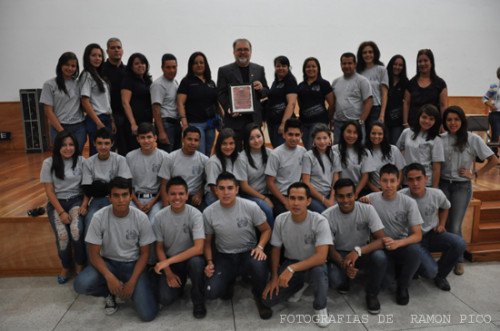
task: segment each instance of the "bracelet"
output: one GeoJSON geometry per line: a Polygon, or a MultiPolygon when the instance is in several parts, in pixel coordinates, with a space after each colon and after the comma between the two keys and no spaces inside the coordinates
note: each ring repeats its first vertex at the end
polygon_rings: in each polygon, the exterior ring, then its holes
{"type": "Polygon", "coordinates": [[[322,200],[322,204],[324,204],[325,197],[323,195],[322,200]]]}
{"type": "Polygon", "coordinates": [[[258,248],[262,250],[264,250],[264,249],[261,245],[257,245],[258,248]]]}
{"type": "Polygon", "coordinates": [[[408,125],[408,123],[404,123],[402,124],[403,126],[408,125]]]}
{"type": "Polygon", "coordinates": [[[65,213],[67,212],[63,210],[63,211],[59,213],[59,217],[60,216],[65,213]]]}
{"type": "Polygon", "coordinates": [[[293,275],[295,271],[289,266],[287,266],[288,271],[290,271],[293,275]]]}
{"type": "Polygon", "coordinates": [[[179,118],[186,118],[186,117],[185,113],[184,115],[179,115],[179,118]]]}

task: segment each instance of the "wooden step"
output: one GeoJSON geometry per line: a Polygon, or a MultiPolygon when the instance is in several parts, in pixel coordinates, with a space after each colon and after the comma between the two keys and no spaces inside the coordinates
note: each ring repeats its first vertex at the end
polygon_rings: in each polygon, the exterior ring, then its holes
{"type": "Polygon", "coordinates": [[[479,225],[479,230],[477,240],[475,241],[476,243],[485,242],[491,242],[500,241],[500,222],[484,222],[482,219],[479,225]]]}
{"type": "Polygon", "coordinates": [[[500,206],[494,207],[486,207],[486,209],[482,203],[480,211],[480,223],[483,223],[484,221],[499,222],[500,222],[500,206]]]}
{"type": "Polygon", "coordinates": [[[495,242],[489,243],[467,244],[467,246],[465,254],[466,258],[474,262],[483,261],[481,262],[488,261],[500,261],[500,240],[495,242]]]}
{"type": "Polygon", "coordinates": [[[484,202],[486,201],[490,201],[495,200],[500,201],[500,191],[496,190],[494,191],[478,191],[473,193],[473,197],[480,200],[484,202]]]}

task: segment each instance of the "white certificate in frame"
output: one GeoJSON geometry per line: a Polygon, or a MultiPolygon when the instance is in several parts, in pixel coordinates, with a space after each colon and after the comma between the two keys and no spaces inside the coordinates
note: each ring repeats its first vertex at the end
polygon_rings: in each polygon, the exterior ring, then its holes
{"type": "Polygon", "coordinates": [[[231,104],[232,112],[235,113],[249,113],[254,112],[253,95],[253,88],[251,84],[244,84],[240,85],[230,85],[231,104]]]}

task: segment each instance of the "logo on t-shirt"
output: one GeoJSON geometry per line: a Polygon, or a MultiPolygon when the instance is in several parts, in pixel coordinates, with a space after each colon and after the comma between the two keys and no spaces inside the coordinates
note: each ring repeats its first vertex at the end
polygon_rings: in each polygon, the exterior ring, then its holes
{"type": "Polygon", "coordinates": [[[246,218],[237,218],[236,221],[237,219],[237,224],[238,228],[240,228],[247,227],[249,224],[249,220],[246,218]]]}
{"type": "Polygon", "coordinates": [[[160,168],[161,168],[161,164],[152,164],[152,172],[154,173],[158,173],[160,168]]]}
{"type": "Polygon", "coordinates": [[[130,229],[126,231],[126,239],[129,240],[134,240],[134,241],[138,239],[139,236],[137,231],[135,230],[130,230],[130,229]]]}
{"type": "Polygon", "coordinates": [[[314,245],[315,241],[315,237],[313,233],[307,233],[309,234],[304,234],[304,244],[309,245],[314,245]]]}
{"type": "Polygon", "coordinates": [[[427,217],[433,215],[436,211],[434,207],[432,206],[427,206],[425,207],[424,208],[423,213],[425,217],[427,217]]]}
{"type": "Polygon", "coordinates": [[[404,218],[405,218],[406,212],[404,211],[399,211],[395,212],[394,216],[396,221],[399,222],[403,222],[404,218]]]}
{"type": "Polygon", "coordinates": [[[192,175],[197,175],[201,174],[204,169],[202,166],[193,166],[192,169],[192,175]]]}
{"type": "Polygon", "coordinates": [[[188,232],[189,234],[189,226],[187,224],[183,224],[183,232],[187,234],[188,232]]]}

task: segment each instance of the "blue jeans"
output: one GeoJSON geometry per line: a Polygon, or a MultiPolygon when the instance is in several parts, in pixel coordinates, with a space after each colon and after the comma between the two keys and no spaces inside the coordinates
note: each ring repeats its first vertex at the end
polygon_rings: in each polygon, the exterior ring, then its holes
{"type": "Polygon", "coordinates": [[[401,135],[404,128],[402,125],[396,125],[394,126],[387,126],[387,130],[389,135],[390,144],[395,145],[399,139],[400,135],[401,135]]]}
{"type": "Polygon", "coordinates": [[[210,156],[214,144],[215,138],[215,129],[209,127],[208,122],[203,122],[205,123],[189,123],[189,125],[196,127],[200,130],[201,134],[200,140],[200,144],[198,148],[198,151],[208,156],[210,156]]]}
{"type": "MultiPolygon", "coordinates": [[[[328,276],[326,264],[321,264],[323,265],[313,267],[307,270],[295,272],[288,283],[288,288],[280,287],[277,296],[274,292],[272,298],[269,298],[269,294],[263,301],[263,304],[268,307],[271,307],[286,300],[303,287],[305,281],[312,287],[314,296],[313,307],[316,310],[320,310],[326,308],[327,304],[328,284],[328,276]]],[[[290,265],[299,261],[293,260],[285,259],[279,268],[278,275],[279,275],[290,265]]]]}
{"type": "MultiPolygon", "coordinates": [[[[162,202],[160,198],[152,207],[148,214],[147,213],[151,226],[155,225],[154,224],[154,217],[162,208],[162,202]]],[[[155,242],[151,244],[151,246],[150,255],[148,260],[148,264],[151,265],[155,264],[157,262],[157,258],[155,246],[155,242]]],[[[139,202],[142,203],[146,203],[155,198],[153,197],[151,198],[138,198],[139,202]]],[[[136,204],[132,201],[131,200],[130,205],[136,208],[137,208],[136,204]]]]}
{"type": "Polygon", "coordinates": [[[449,274],[459,259],[459,258],[463,256],[466,246],[465,241],[457,235],[448,232],[438,233],[432,230],[422,236],[422,240],[419,244],[421,253],[421,264],[418,273],[424,277],[431,279],[435,278],[437,276],[444,278],[449,274]],[[433,252],[441,252],[442,256],[436,264],[434,258],[429,254],[433,252]]]}
{"type": "Polygon", "coordinates": [[[171,270],[181,279],[181,287],[175,288],[168,286],[166,279],[166,275],[162,273],[159,286],[159,300],[162,305],[171,305],[177,298],[181,296],[186,282],[187,276],[189,275],[192,284],[191,291],[191,298],[194,305],[200,304],[204,304],[204,296],[203,292],[204,288],[204,275],[205,259],[201,256],[195,256],[185,261],[174,264],[170,266],[171,270]]]}
{"type": "Polygon", "coordinates": [[[279,146],[285,142],[283,135],[278,133],[279,125],[280,127],[281,123],[273,124],[275,123],[269,123],[269,121],[267,127],[270,140],[272,146],[275,148],[279,146]]]}
{"type": "MultiPolygon", "coordinates": [[[[343,126],[346,122],[338,121],[334,121],[334,144],[338,144],[340,141],[341,130],[343,126]]],[[[362,135],[361,140],[362,138],[362,144],[366,143],[365,142],[366,133],[366,129],[365,128],[366,124],[362,126],[362,135]]]]}
{"type": "Polygon", "coordinates": [[[159,142],[157,147],[169,153],[175,150],[180,149],[182,144],[181,140],[182,128],[179,122],[175,123],[168,122],[164,117],[162,120],[163,126],[169,140],[169,144],[163,144],[159,142]]]}
{"type": "MultiPolygon", "coordinates": [[[[156,316],[158,311],[158,307],[153,293],[149,279],[144,270],[138,279],[133,293],[131,298],[134,304],[134,307],[142,321],[152,321],[156,316]]],[[[88,265],[77,277],[74,282],[74,288],[77,293],[99,297],[107,297],[110,293],[106,280],[102,274],[91,265],[88,265]]],[[[119,280],[124,283],[128,281],[132,275],[136,262],[121,262],[103,258],[107,267],[112,274],[119,280]]]]}
{"type": "Polygon", "coordinates": [[[78,210],[82,203],[82,196],[69,199],[58,199],[58,200],[62,207],[72,218],[71,224],[65,224],[60,220],[59,215],[51,203],[48,201],[47,208],[47,214],[56,238],[56,243],[58,251],[58,255],[61,261],[63,268],[67,269],[71,268],[73,264],[72,255],[72,246],[74,250],[76,264],[82,266],[86,263],[86,258],[84,236],[84,221],[82,216],[78,215],[78,210]]]}
{"type": "MultiPolygon", "coordinates": [[[[451,182],[441,179],[439,185],[439,186],[451,204],[446,225],[447,232],[453,233],[463,238],[462,231],[462,223],[473,194],[472,185],[471,181],[455,182],[451,182]]],[[[458,262],[463,262],[463,256],[461,256],[458,262]]]]}
{"type": "MultiPolygon", "coordinates": [[[[91,156],[97,153],[96,149],[94,145],[95,135],[97,131],[97,127],[95,123],[90,117],[91,116],[86,116],[86,126],[89,143],[89,156],[91,156]]],[[[111,133],[112,127],[112,121],[110,115],[100,115],[98,116],[101,121],[110,131],[111,133]]]]}
{"type": "Polygon", "coordinates": [[[388,259],[387,270],[387,275],[391,281],[395,278],[395,268],[396,264],[401,265],[401,272],[397,281],[398,287],[403,288],[409,288],[412,279],[419,267],[421,262],[420,257],[420,251],[419,244],[411,244],[406,246],[399,248],[395,250],[385,250],[388,259]]]}
{"type": "Polygon", "coordinates": [[[209,206],[218,200],[218,196],[217,198],[211,191],[207,193],[206,193],[204,198],[207,207],[209,206]]]}
{"type": "MultiPolygon", "coordinates": [[[[488,117],[490,126],[491,126],[490,139],[491,143],[498,143],[499,141],[500,129],[500,111],[496,111],[498,112],[490,112],[488,117]]],[[[492,148],[493,152],[498,156],[498,149],[496,148],[492,148]]]]}
{"type": "Polygon", "coordinates": [[[263,200],[249,195],[247,194],[241,193],[240,196],[246,199],[256,202],[257,204],[265,214],[269,225],[273,230],[274,222],[274,217],[272,208],[263,200]]]}
{"type": "MultiPolygon", "coordinates": [[[[85,126],[85,122],[79,122],[81,123],[69,124],[61,124],[64,130],[71,132],[75,135],[79,146],[79,155],[81,155],[83,151],[86,141],[87,135],[85,126]]],[[[58,132],[57,131],[51,124],[50,127],[50,135],[52,147],[54,144],[55,138],[58,132]]]]}
{"type": "Polygon", "coordinates": [[[243,253],[231,254],[221,253],[217,252],[214,263],[215,267],[215,271],[212,277],[208,278],[205,293],[207,299],[212,300],[223,296],[234,282],[237,276],[242,275],[251,275],[252,292],[255,297],[260,298],[267,283],[269,271],[267,261],[259,261],[255,259],[250,255],[251,251],[241,252],[243,253]]]}
{"type": "Polygon", "coordinates": [[[302,123],[301,129],[303,136],[302,135],[302,140],[304,147],[308,150],[310,150],[312,146],[313,140],[312,135],[311,137],[312,131],[312,129],[317,125],[322,123],[326,125],[328,125],[328,123],[318,122],[314,122],[312,123],[302,123]]]}
{"type": "MultiPolygon", "coordinates": [[[[361,269],[367,270],[370,278],[366,286],[366,293],[369,294],[378,295],[387,269],[387,258],[383,250],[377,250],[363,255],[356,260],[355,267],[361,269]]],[[[335,289],[340,285],[346,282],[348,279],[346,272],[339,267],[335,262],[327,262],[329,283],[330,288],[335,289]]],[[[349,254],[349,251],[337,251],[343,258],[349,254]]]]}
{"type": "Polygon", "coordinates": [[[365,124],[366,128],[370,129],[372,124],[378,120],[380,116],[381,108],[381,106],[372,106],[369,115],[365,124]]]}
{"type": "MultiPolygon", "coordinates": [[[[308,208],[309,210],[314,211],[320,213],[327,209],[326,208],[321,201],[318,200],[314,198],[312,198],[311,203],[308,208]]],[[[329,193],[326,197],[326,199],[328,199],[330,198],[330,194],[329,193]]]]}

